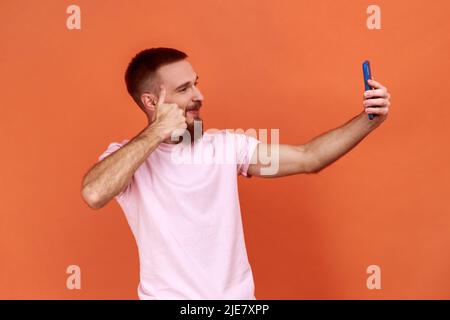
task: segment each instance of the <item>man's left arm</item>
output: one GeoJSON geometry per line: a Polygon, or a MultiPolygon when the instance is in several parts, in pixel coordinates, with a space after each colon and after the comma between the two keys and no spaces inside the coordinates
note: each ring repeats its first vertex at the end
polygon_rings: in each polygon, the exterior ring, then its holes
{"type": "Polygon", "coordinates": [[[302,173],[317,173],[334,162],[352,149],[373,130],[386,120],[388,116],[391,96],[386,87],[374,80],[369,80],[369,84],[375,88],[364,92],[364,96],[363,105],[365,110],[350,120],[342,126],[331,130],[316,137],[305,144],[301,145],[278,145],[274,146],[269,144],[259,143],[257,149],[253,154],[249,165],[248,174],[261,177],[278,177],[302,173]],[[261,159],[266,158],[271,159],[270,163],[264,165],[261,159]],[[274,158],[276,161],[277,170],[267,170],[269,167],[274,166],[274,158]],[[377,114],[372,120],[368,119],[368,114],[377,114]]]}

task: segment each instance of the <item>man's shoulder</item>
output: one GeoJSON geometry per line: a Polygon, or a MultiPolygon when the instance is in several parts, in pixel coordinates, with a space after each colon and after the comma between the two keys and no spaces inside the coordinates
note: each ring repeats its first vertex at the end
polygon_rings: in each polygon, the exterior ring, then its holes
{"type": "Polygon", "coordinates": [[[119,142],[111,142],[104,151],[98,158],[99,161],[103,160],[105,157],[116,151],[122,147],[130,141],[127,139],[125,139],[119,142]]]}
{"type": "Polygon", "coordinates": [[[113,141],[109,143],[108,147],[115,146],[120,146],[120,147],[124,145],[130,141],[127,139],[122,139],[124,140],[117,141],[113,141]]]}

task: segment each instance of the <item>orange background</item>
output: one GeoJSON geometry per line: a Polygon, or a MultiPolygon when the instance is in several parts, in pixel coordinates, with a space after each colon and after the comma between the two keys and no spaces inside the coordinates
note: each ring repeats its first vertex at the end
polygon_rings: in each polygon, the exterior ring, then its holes
{"type": "Polygon", "coordinates": [[[80,196],[81,178],[111,142],[132,138],[144,128],[147,120],[126,92],[123,75],[129,60],[142,49],[158,46],[174,47],[186,52],[200,79],[199,86],[205,97],[202,112],[205,128],[253,128],[280,129],[280,143],[301,144],[322,133],[343,124],[362,110],[363,85],[361,64],[366,58],[371,61],[374,78],[386,86],[392,95],[389,119],[348,154],[317,175],[299,175],[275,179],[239,178],[240,196],[248,252],[254,275],[257,299],[371,299],[450,298],[450,208],[448,196],[450,188],[449,152],[450,116],[448,104],[449,38],[449,1],[375,1],[381,8],[382,30],[367,30],[366,9],[372,1],[260,1],[255,0],[137,1],[34,1],[4,0],[0,2],[1,147],[0,222],[0,299],[81,299],[136,299],[139,270],[136,244],[119,205],[114,201],[98,212],[89,209],[80,196]],[[81,7],[81,30],[68,30],[66,9],[71,3],[81,7]],[[66,269],[71,263],[81,267],[81,290],[68,290],[66,269]],[[373,264],[381,266],[381,290],[368,290],[366,268],[373,264]]]}

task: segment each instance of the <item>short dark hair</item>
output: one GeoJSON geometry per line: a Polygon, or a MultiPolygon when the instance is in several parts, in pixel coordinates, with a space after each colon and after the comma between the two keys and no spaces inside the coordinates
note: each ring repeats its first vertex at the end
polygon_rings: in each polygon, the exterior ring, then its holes
{"type": "Polygon", "coordinates": [[[154,48],[146,49],[136,54],[127,67],[125,74],[125,80],[128,92],[141,109],[143,106],[140,96],[144,91],[147,84],[151,89],[155,94],[160,92],[158,87],[156,89],[153,77],[158,68],[164,65],[182,60],[188,57],[187,54],[176,49],[160,47],[154,48]]]}

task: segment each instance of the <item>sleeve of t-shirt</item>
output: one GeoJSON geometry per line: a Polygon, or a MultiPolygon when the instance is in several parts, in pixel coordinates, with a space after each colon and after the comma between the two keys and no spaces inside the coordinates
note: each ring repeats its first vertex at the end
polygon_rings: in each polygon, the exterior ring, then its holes
{"type": "Polygon", "coordinates": [[[235,145],[236,149],[237,165],[237,170],[238,174],[248,178],[252,178],[252,175],[248,173],[248,169],[251,163],[250,162],[253,154],[256,150],[257,145],[262,142],[251,136],[241,133],[234,133],[236,143],[235,145]]]}
{"type": "MultiPolygon", "coordinates": [[[[120,143],[118,142],[114,142],[110,143],[106,150],[98,157],[98,162],[99,162],[105,159],[105,158],[121,148],[122,147],[129,141],[125,140],[120,143]]],[[[133,178],[132,178],[129,183],[120,193],[115,196],[116,199],[122,199],[126,193],[127,194],[129,192],[132,186],[133,182],[133,178]]]]}

